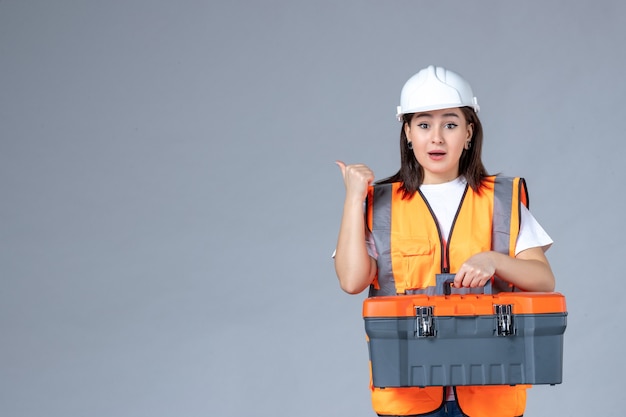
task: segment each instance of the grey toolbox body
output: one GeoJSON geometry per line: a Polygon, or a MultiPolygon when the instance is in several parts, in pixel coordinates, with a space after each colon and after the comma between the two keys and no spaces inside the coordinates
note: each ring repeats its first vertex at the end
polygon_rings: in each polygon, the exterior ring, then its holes
{"type": "Polygon", "coordinates": [[[566,313],[565,297],[560,293],[504,292],[495,294],[404,295],[367,298],[362,305],[370,357],[374,387],[385,387],[540,384],[558,384],[562,382],[563,337],[566,326],[566,313]]]}

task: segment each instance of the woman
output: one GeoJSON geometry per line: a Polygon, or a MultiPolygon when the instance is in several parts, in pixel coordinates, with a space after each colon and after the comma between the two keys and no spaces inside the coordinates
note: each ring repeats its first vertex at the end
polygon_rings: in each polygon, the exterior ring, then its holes
{"type": "MultiPolygon", "coordinates": [[[[435,274],[455,273],[454,287],[482,287],[491,279],[498,290],[554,291],[555,279],[544,253],[553,242],[527,209],[527,196],[524,179],[488,175],[481,161],[483,133],[477,113],[480,108],[469,84],[458,74],[440,67],[429,66],[411,77],[402,89],[398,118],[402,123],[400,139],[401,167],[397,173],[373,186],[374,174],[366,165],[337,162],[343,176],[346,194],[335,256],[335,268],[342,290],[355,295],[370,287],[370,296],[420,293],[435,285],[435,274]]],[[[371,388],[374,410],[380,415],[397,415],[495,417],[522,416],[525,406],[525,386],[488,386],[484,387],[371,388]]]]}

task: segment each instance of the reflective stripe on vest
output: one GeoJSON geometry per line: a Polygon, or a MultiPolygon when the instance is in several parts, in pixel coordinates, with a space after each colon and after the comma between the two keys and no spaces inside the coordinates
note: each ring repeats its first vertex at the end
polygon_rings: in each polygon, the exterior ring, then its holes
{"type": "MultiPolygon", "coordinates": [[[[386,185],[370,187],[370,194],[367,200],[367,212],[371,214],[371,218],[370,231],[376,227],[382,230],[391,230],[391,201],[394,188],[392,184],[384,184],[386,185]],[[376,208],[374,210],[374,204],[376,204],[376,208]]],[[[379,239],[374,235],[376,249],[379,255],[377,262],[378,271],[377,275],[383,277],[387,276],[392,277],[393,275],[390,253],[390,239],[379,239]]],[[[395,284],[392,278],[388,280],[377,280],[377,285],[370,286],[370,296],[381,294],[396,294],[395,284]],[[373,287],[378,286],[378,288],[373,287]]]]}

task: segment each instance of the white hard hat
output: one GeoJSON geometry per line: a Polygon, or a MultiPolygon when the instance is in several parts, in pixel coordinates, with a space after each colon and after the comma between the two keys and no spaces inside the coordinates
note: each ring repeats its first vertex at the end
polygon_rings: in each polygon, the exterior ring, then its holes
{"type": "Polygon", "coordinates": [[[436,67],[432,65],[421,70],[409,79],[402,88],[400,104],[397,108],[397,116],[399,121],[402,121],[402,115],[412,113],[449,108],[468,106],[473,108],[475,112],[479,111],[477,99],[473,94],[472,90],[468,82],[456,73],[441,67],[436,67]]]}

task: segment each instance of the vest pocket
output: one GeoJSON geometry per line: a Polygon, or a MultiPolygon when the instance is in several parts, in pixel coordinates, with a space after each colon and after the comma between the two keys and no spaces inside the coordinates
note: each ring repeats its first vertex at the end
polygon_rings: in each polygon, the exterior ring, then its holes
{"type": "Polygon", "coordinates": [[[433,266],[435,250],[435,245],[431,243],[427,236],[392,236],[391,251],[394,275],[398,292],[403,292],[408,289],[420,289],[436,284],[434,283],[435,277],[431,273],[433,266]]]}

